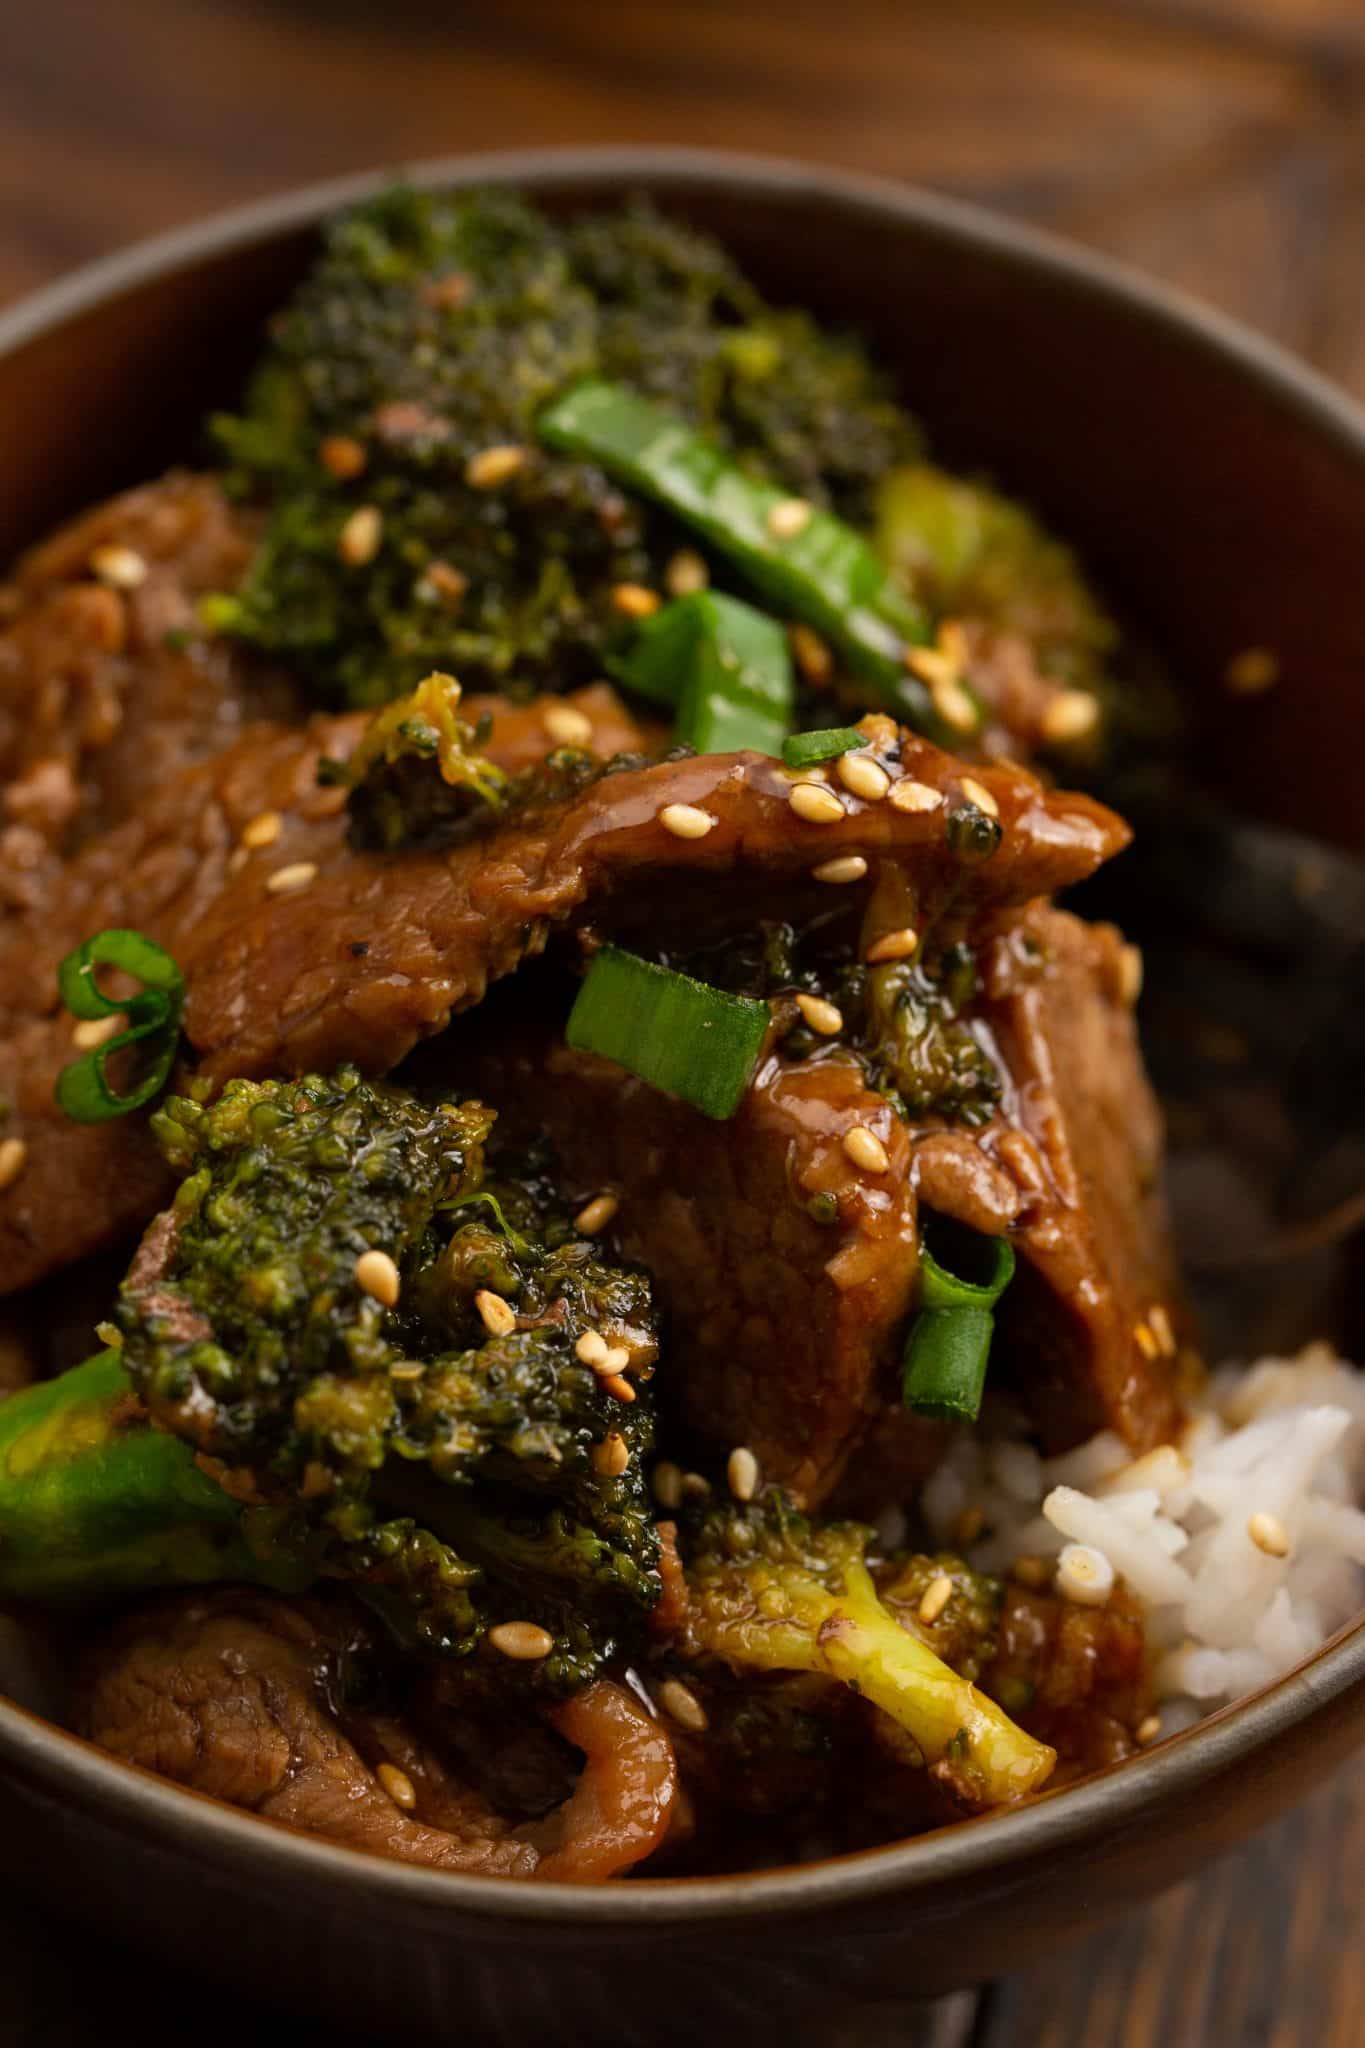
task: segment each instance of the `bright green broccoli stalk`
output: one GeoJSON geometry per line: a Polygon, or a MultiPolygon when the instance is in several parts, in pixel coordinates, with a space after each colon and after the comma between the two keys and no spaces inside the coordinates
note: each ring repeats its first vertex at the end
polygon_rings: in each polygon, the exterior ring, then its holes
{"type": "Polygon", "coordinates": [[[42,1526],[62,1557],[60,1590],[71,1596],[220,1576],[297,1580],[319,1574],[354,1582],[403,1636],[427,1649],[469,1660],[470,1681],[488,1685],[520,1677],[561,1692],[587,1680],[638,1630],[660,1597],[659,1546],[643,1475],[654,1434],[649,1380],[657,1353],[656,1322],[647,1280],[615,1267],[559,1213],[543,1181],[509,1178],[482,1189],[483,1149],[493,1117],[480,1104],[431,1101],[344,1069],[332,1077],[229,1085],[213,1104],[176,1097],[154,1119],[163,1150],[185,1177],[173,1208],[151,1227],[120,1295],[121,1358],[71,1375],[5,1403],[0,1441],[0,1595],[32,1592],[42,1526]],[[549,1638],[544,1656],[524,1662],[476,1651],[503,1621],[534,1622],[549,1638]],[[35,1537],[16,1549],[3,1532],[21,1527],[35,1537]]]}
{"type": "Polygon", "coordinates": [[[331,697],[374,704],[410,689],[431,669],[454,670],[469,687],[508,682],[522,690],[589,680],[630,630],[610,597],[618,582],[659,583],[682,536],[670,521],[623,496],[596,467],[535,450],[535,416],[547,400],[588,375],[616,378],[670,406],[744,463],[792,492],[869,524],[876,478],[917,451],[915,430],[855,346],[824,336],[805,315],[773,312],[713,242],[644,208],[554,223],[508,193],[440,195],[391,190],[332,224],[322,256],[279,319],[241,415],[214,422],[237,488],[267,505],[264,539],[242,591],[211,601],[216,625],[293,660],[331,697]]]}
{"type": "Polygon", "coordinates": [[[852,1523],[813,1524],[796,1514],[781,1495],[770,1491],[758,1504],[714,1510],[684,1539],[689,1601],[676,1648],[684,1662],[719,1661],[737,1674],[784,1671],[820,1674],[848,1686],[886,1713],[911,1737],[925,1763],[963,1802],[980,1807],[1002,1804],[1039,1788],[1052,1771],[1056,1753],[1018,1729],[993,1702],[934,1653],[908,1613],[894,1614],[879,1596],[865,1557],[871,1531],[852,1523]]]}

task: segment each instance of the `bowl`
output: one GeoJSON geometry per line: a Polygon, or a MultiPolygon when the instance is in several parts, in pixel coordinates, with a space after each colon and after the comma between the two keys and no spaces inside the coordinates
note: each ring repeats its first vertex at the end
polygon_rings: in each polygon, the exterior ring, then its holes
{"type": "MultiPolygon", "coordinates": [[[[0,1794],[10,1866],[63,1912],[260,1996],[395,2039],[429,2039],[452,2022],[490,2042],[647,2042],[788,2032],[808,2042],[1017,1965],[1182,1878],[1302,1797],[1365,1738],[1365,1620],[1267,1690],[1078,1787],[874,1852],[738,1877],[541,1888],[406,1868],[262,1823],[112,1760],[41,1718],[41,1669],[13,1630],[0,1639],[0,1794]]],[[[708,152],[617,149],[503,154],[425,164],[407,174],[423,186],[514,182],[554,208],[603,203],[640,189],[724,238],[769,292],[869,334],[948,461],[986,467],[1080,541],[1094,570],[1164,649],[1186,700],[1207,785],[1258,818],[1365,848],[1365,808],[1357,801],[1365,613],[1347,601],[1365,545],[1365,418],[1342,396],[1266,342],[1107,263],[948,199],[822,169],[708,152]],[[1277,651],[1282,682],[1229,716],[1222,671],[1248,645],[1277,651]]],[[[167,236],[92,266],[0,316],[1,561],[64,515],[192,450],[203,413],[233,396],[264,319],[302,271],[323,218],[384,182],[386,173],[316,187],[167,236]]]]}

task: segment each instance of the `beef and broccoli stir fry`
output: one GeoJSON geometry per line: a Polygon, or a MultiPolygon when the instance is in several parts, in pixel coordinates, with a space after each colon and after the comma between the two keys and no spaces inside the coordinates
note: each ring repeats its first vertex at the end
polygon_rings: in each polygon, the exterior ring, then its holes
{"type": "Polygon", "coordinates": [[[990,486],[943,470],[863,348],[765,300],[716,245],[645,206],[558,223],[502,192],[446,198],[396,190],[346,215],[277,319],[239,409],[209,422],[212,466],[145,485],[81,517],[21,559],[0,595],[0,1268],[8,1396],[0,1406],[0,1600],[64,1632],[71,1725],[114,1753],[280,1822],[436,1868],[556,1880],[740,1869],[892,1840],[1124,1756],[1150,1737],[1153,1665],[1137,1589],[978,1560],[971,1508],[945,1536],[919,1504],[968,1432],[1023,1431],[1036,1462],[1104,1434],[1132,1461],[1175,1442],[1194,1367],[1161,1197],[1161,1125],[1134,1033],[1141,958],[1116,929],[1055,905],[1131,838],[1093,790],[1151,716],[1115,628],[1066,547],[990,486]],[[52,1338],[89,1302],[84,1363],[52,1338]]]}

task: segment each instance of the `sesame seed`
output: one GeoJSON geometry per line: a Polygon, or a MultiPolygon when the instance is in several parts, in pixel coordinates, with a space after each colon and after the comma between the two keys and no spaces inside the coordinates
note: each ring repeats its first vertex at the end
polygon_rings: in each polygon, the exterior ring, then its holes
{"type": "Polygon", "coordinates": [[[114,544],[96,547],[89,556],[89,568],[98,579],[111,588],[127,591],[139,586],[148,576],[148,564],[142,556],[130,547],[114,544]]]}
{"type": "Polygon", "coordinates": [[[409,1775],[388,1761],[378,1764],[376,1776],[380,1784],[396,1806],[405,1811],[413,1811],[417,1802],[416,1792],[409,1775]]]}
{"type": "Polygon", "coordinates": [[[985,1527],[985,1515],[979,1506],[971,1506],[963,1511],[959,1517],[954,1529],[954,1541],[960,1548],[966,1548],[976,1541],[985,1527]]]}
{"type": "Polygon", "coordinates": [[[878,802],[884,799],[889,791],[891,780],[885,769],[868,755],[860,753],[849,753],[840,757],[837,764],[838,777],[849,791],[866,802],[878,802]]]}
{"type": "Polygon", "coordinates": [[[1226,665],[1223,678],[1226,688],[1235,695],[1260,695],[1273,687],[1279,678],[1279,659],[1272,650],[1262,647],[1248,647],[1232,657],[1226,665]]]}
{"type": "Polygon", "coordinates": [[[680,1468],[671,1461],[664,1460],[655,1465],[652,1475],[652,1490],[659,1505],[669,1510],[675,1510],[681,1505],[683,1476],[680,1468]]]}
{"type": "Polygon", "coordinates": [[[681,549],[671,557],[665,568],[664,575],[665,588],[672,597],[681,597],[695,594],[709,585],[709,570],[703,557],[693,549],[681,549]]]}
{"type": "Polygon", "coordinates": [[[1114,1588],[1115,1576],[1113,1565],[1104,1553],[1090,1545],[1068,1543],[1061,1551],[1056,1576],[1056,1588],[1065,1597],[1078,1605],[1103,1606],[1114,1588]]]}
{"type": "Polygon", "coordinates": [[[590,1236],[598,1234],[612,1222],[619,1208],[619,1198],[612,1194],[601,1194],[588,1202],[578,1213],[574,1219],[574,1227],[580,1234],[590,1236]]]}
{"type": "Polygon", "coordinates": [[[922,782],[909,778],[893,783],[889,795],[889,802],[894,809],[909,814],[930,812],[940,807],[944,801],[942,793],[922,782]]]}
{"type": "Polygon", "coordinates": [[[958,666],[941,648],[912,646],[906,649],[904,658],[906,667],[921,679],[932,686],[956,682],[958,673],[958,666]]]}
{"type": "Polygon", "coordinates": [[[101,1018],[80,1021],[73,1026],[71,1040],[73,1046],[82,1051],[95,1049],[109,1041],[127,1027],[128,1019],[124,1013],[118,1012],[101,1018]]]}
{"type": "Polygon", "coordinates": [[[911,957],[916,950],[919,942],[918,935],[912,928],[904,927],[884,933],[865,949],[864,958],[869,965],[911,957]]]}
{"type": "Polygon", "coordinates": [[[804,783],[819,785],[828,785],[830,778],[827,768],[822,764],[817,763],[800,768],[781,767],[778,771],[783,780],[793,785],[804,783]]]}
{"type": "Polygon", "coordinates": [[[997,1153],[1022,1191],[1033,1194],[1041,1193],[1047,1185],[1040,1152],[1028,1133],[1016,1129],[1005,1133],[997,1142],[997,1153]]]}
{"type": "Polygon", "coordinates": [[[1059,690],[1047,703],[1040,722],[1041,736],[1047,744],[1062,745],[1087,737],[1095,728],[1099,720],[1100,708],[1097,698],[1089,692],[1076,689],[1059,690]]]}
{"type": "Polygon", "coordinates": [[[543,715],[544,729],[551,740],[557,745],[585,748],[590,745],[593,735],[592,723],[585,714],[569,705],[553,704],[546,709],[543,715]]]}
{"type": "Polygon", "coordinates": [[[971,777],[962,777],[960,785],[961,793],[971,803],[990,818],[998,819],[1000,815],[999,806],[994,796],[983,784],[971,777]]]}
{"type": "Polygon", "coordinates": [[[931,1625],[938,1620],[951,1600],[954,1588],[952,1579],[947,1573],[941,1573],[934,1578],[926,1589],[918,1607],[918,1620],[925,1625],[931,1625]]]}
{"type": "Polygon", "coordinates": [[[823,825],[838,822],[846,815],[840,798],[829,788],[808,778],[795,784],[790,791],[789,802],[794,813],[805,822],[823,825]]]}
{"type": "Polygon", "coordinates": [[[850,1161],[862,1170],[874,1174],[884,1174],[889,1168],[889,1157],[884,1144],[873,1131],[863,1125],[855,1125],[845,1132],[842,1141],[842,1149],[850,1161]]]}
{"type": "Polygon", "coordinates": [[[473,455],[466,464],[465,479],[472,489],[487,490],[499,487],[524,467],[529,459],[529,449],[517,444],[499,444],[487,448],[473,455]]]}
{"type": "Polygon", "coordinates": [[[255,815],[243,829],[240,836],[241,844],[251,850],[262,849],[274,843],[280,835],[283,822],[279,811],[269,810],[255,815]]]}
{"type": "Polygon", "coordinates": [[[579,1360],[595,1369],[600,1365],[605,1365],[610,1355],[610,1350],[604,1338],[598,1331],[588,1330],[580,1336],[575,1346],[575,1353],[579,1360]]]}
{"type": "Polygon", "coordinates": [[[239,845],[228,855],[226,863],[226,871],[229,876],[234,876],[242,872],[249,860],[249,853],[247,849],[239,845]]]}
{"type": "Polygon", "coordinates": [[[684,803],[672,803],[663,807],[658,814],[659,821],[670,834],[683,840],[694,841],[707,836],[717,822],[714,817],[699,807],[684,803]]]}
{"type": "Polygon", "coordinates": [[[438,559],[428,564],[418,584],[418,595],[434,597],[446,607],[452,609],[460,603],[468,589],[468,577],[452,565],[438,559]]]}
{"type": "Polygon", "coordinates": [[[706,1714],[696,1695],[682,1682],[672,1677],[661,1682],[657,1689],[657,1703],[677,1725],[690,1732],[701,1733],[709,1726],[706,1714]]]}
{"type": "Polygon", "coordinates": [[[796,1005],[806,1023],[811,1029],[824,1036],[835,1036],[842,1030],[844,1021],[842,1013],[836,1005],[821,998],[802,993],[796,996],[796,1005]]]}
{"type": "Polygon", "coordinates": [[[488,1643],[502,1654],[515,1661],[542,1661],[554,1647],[554,1639],[547,1630],[533,1623],[513,1621],[496,1625],[488,1631],[488,1643]]]}
{"type": "Polygon", "coordinates": [[[634,1403],[637,1397],[635,1388],[622,1376],[618,1374],[602,1378],[602,1389],[614,1398],[626,1404],[634,1403]]]}
{"type": "Polygon", "coordinates": [[[693,1471],[684,1473],[682,1477],[681,1489],[684,1496],[698,1498],[708,1498],[712,1490],[710,1482],[701,1474],[693,1471]]]}
{"type": "Polygon", "coordinates": [[[399,1299],[401,1280],[398,1268],[391,1256],[381,1250],[371,1249],[359,1255],[354,1265],[354,1278],[362,1290],[387,1308],[393,1308],[399,1299]]]}
{"type": "Polygon", "coordinates": [[[478,1289],[474,1296],[474,1304],[487,1331],[494,1337],[509,1335],[516,1327],[516,1313],[503,1297],[488,1289],[478,1289]]]}
{"type": "Polygon", "coordinates": [[[640,619],[650,616],[659,609],[661,600],[657,592],[641,584],[627,582],[614,585],[611,595],[614,607],[628,617],[640,619]]]}
{"type": "Polygon", "coordinates": [[[793,538],[803,532],[810,522],[812,515],[812,506],[801,498],[790,498],[774,504],[767,516],[768,531],[775,537],[780,539],[793,538]]]}
{"type": "Polygon", "coordinates": [[[931,696],[938,715],[955,731],[963,734],[975,731],[978,721],[977,707],[973,699],[959,682],[945,680],[931,687],[931,696]]]}
{"type": "Polygon", "coordinates": [[[1167,1310],[1161,1303],[1152,1305],[1148,1313],[1147,1322],[1155,1337],[1162,1356],[1174,1357],[1177,1349],[1174,1333],[1167,1310]]]}
{"type": "Polygon", "coordinates": [[[1144,976],[1144,963],[1141,949],[1133,943],[1125,943],[1121,950],[1119,961],[1119,999],[1129,1008],[1135,1006],[1141,994],[1144,976]]]}
{"type": "Polygon", "coordinates": [[[1289,1533],[1281,1519],[1273,1513],[1262,1510],[1252,1514],[1247,1524],[1248,1535],[1257,1548],[1267,1555],[1277,1558],[1285,1558],[1290,1554],[1291,1544],[1289,1533]]]}
{"type": "Polygon", "coordinates": [[[811,871],[812,878],[824,884],[840,885],[857,882],[867,875],[869,865],[863,856],[855,854],[840,856],[815,866],[811,871]]]}
{"type": "Polygon", "coordinates": [[[383,535],[383,517],[378,508],[372,505],[364,505],[352,512],[343,525],[338,538],[337,551],[341,560],[349,567],[363,567],[373,561],[379,550],[383,535]]]}
{"type": "Polygon", "coordinates": [[[318,455],[323,467],[337,480],[350,480],[360,475],[367,465],[367,452],[363,444],[352,436],[336,435],[327,437],[319,444],[318,455]]]}
{"type": "Polygon", "coordinates": [[[789,640],[794,660],[806,681],[815,686],[827,684],[832,677],[834,664],[832,655],[826,643],[816,631],[802,622],[790,627],[789,640]]]}
{"type": "Polygon", "coordinates": [[[1011,1569],[1012,1575],[1021,1583],[1034,1589],[1041,1589],[1047,1585],[1052,1575],[1052,1566],[1046,1558],[1034,1555],[1022,1555],[1014,1559],[1011,1569]]]}
{"type": "Polygon", "coordinates": [[[1160,1348],[1157,1338],[1145,1322],[1140,1321],[1134,1326],[1133,1336],[1144,1357],[1149,1361],[1154,1361],[1160,1354],[1160,1348]]]}
{"type": "Polygon", "coordinates": [[[290,893],[305,888],[313,882],[319,872],[315,862],[299,862],[287,865],[273,872],[268,878],[265,885],[268,892],[272,894],[290,893]]]}
{"type": "Polygon", "coordinates": [[[1135,1739],[1140,1746],[1148,1746],[1156,1740],[1161,1731],[1161,1720],[1159,1714],[1154,1713],[1145,1717],[1135,1730],[1135,1739]]]}
{"type": "Polygon", "coordinates": [[[753,1451],[744,1445],[731,1450],[727,1463],[727,1482],[734,1499],[746,1503],[753,1500],[758,1489],[760,1480],[760,1467],[753,1451]]]}
{"type": "Polygon", "coordinates": [[[12,1136],[0,1142],[0,1192],[10,1188],[20,1176],[27,1161],[28,1149],[25,1140],[12,1136]]]}
{"type": "Polygon", "coordinates": [[[619,1477],[626,1469],[630,1460],[630,1453],[624,1440],[618,1432],[612,1431],[599,1443],[593,1446],[589,1457],[594,1469],[601,1477],[619,1477]]]}

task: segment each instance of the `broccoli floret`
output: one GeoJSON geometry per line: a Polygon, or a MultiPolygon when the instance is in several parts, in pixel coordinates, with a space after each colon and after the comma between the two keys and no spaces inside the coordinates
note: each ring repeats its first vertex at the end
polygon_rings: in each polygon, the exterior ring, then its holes
{"type": "Polygon", "coordinates": [[[377,711],[346,764],[323,763],[324,779],[347,786],[351,841],[354,845],[390,851],[404,845],[449,842],[468,830],[495,819],[507,806],[510,778],[477,750],[487,736],[459,715],[462,687],[453,677],[434,671],[412,693],[377,711]]]}
{"type": "Polygon", "coordinates": [[[626,630],[609,594],[617,582],[658,581],[681,536],[667,518],[629,501],[596,468],[535,452],[534,418],[547,399],[589,374],[628,381],[694,422],[756,472],[867,524],[877,477],[917,453],[917,433],[856,346],[824,335],[805,315],[772,312],[715,243],[642,207],[571,223],[554,223],[510,194],[435,195],[395,189],[334,222],[321,258],[279,320],[241,416],[214,422],[237,488],[268,504],[265,537],[241,592],[211,601],[212,622],[296,661],[330,696],[373,704],[410,689],[431,669],[454,669],[465,683],[557,687],[601,673],[605,651],[626,630]],[[359,508],[373,508],[362,560],[341,536],[359,508]],[[498,450],[493,467],[473,459],[498,450]]]}
{"type": "Polygon", "coordinates": [[[157,1424],[188,1440],[245,1508],[247,1540],[313,1555],[320,1571],[359,1583],[400,1633],[446,1654],[469,1657],[499,1620],[535,1621],[555,1638],[552,1653],[535,1663],[483,1659],[483,1672],[521,1673],[554,1690],[584,1682],[659,1601],[658,1543],[643,1472],[654,1438],[649,1380],[657,1354],[656,1319],[646,1278],[615,1268],[556,1211],[544,1185],[509,1181],[480,1188],[492,1115],[479,1104],[430,1101],[344,1069],[331,1079],[229,1084],[214,1104],[173,1098],[153,1120],[164,1151],[185,1178],[152,1268],[140,1257],[123,1288],[119,1311],[127,1371],[157,1424]],[[590,1331],[612,1355],[604,1374],[577,1353],[590,1331]]]}
{"type": "Polygon", "coordinates": [[[1071,687],[1099,688],[1118,641],[1117,629],[1089,589],[1074,554],[1022,506],[981,483],[968,481],[923,462],[887,474],[879,492],[877,535],[882,554],[902,574],[912,592],[937,612],[978,619],[1026,639],[1042,672],[1071,687]]]}
{"type": "Polygon", "coordinates": [[[756,1504],[711,1510],[686,1534],[684,1550],[689,1596],[676,1647],[684,1661],[719,1661],[736,1673],[784,1671],[820,1673],[852,1688],[888,1715],[910,1736],[927,1765],[962,1801],[975,1806],[997,1805],[1038,1788],[1052,1770],[1056,1754],[1015,1727],[1001,1710],[933,1652],[911,1613],[894,1614],[879,1596],[865,1557],[872,1532],[854,1523],[812,1523],[796,1513],[782,1494],[770,1489],[756,1504]]]}
{"type": "MultiPolygon", "coordinates": [[[[988,1122],[999,1104],[1003,1080],[992,1056],[971,1026],[971,1007],[978,985],[975,953],[965,942],[923,953],[912,960],[865,966],[846,937],[833,938],[823,920],[801,934],[789,923],[768,920],[736,939],[679,959],[684,971],[735,993],[772,1000],[789,991],[809,994],[831,1001],[843,1020],[836,1040],[862,1063],[870,1085],[888,1097],[902,1116],[917,1121],[931,1114],[974,1127],[988,1122]]],[[[828,1056],[832,1041],[797,1020],[782,1042],[788,1057],[828,1056]]]]}

